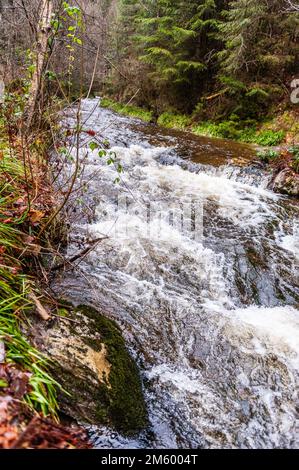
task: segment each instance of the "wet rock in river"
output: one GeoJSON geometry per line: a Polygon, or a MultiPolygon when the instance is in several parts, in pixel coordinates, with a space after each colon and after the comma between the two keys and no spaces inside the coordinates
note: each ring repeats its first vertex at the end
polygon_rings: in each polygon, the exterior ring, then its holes
{"type": "Polygon", "coordinates": [[[46,353],[55,363],[52,373],[67,393],[60,393],[59,401],[61,410],[78,421],[98,425],[107,425],[124,434],[131,435],[140,431],[147,424],[147,415],[137,366],[127,350],[120,330],[117,325],[94,309],[86,306],[75,308],[68,306],[62,310],[62,317],[42,333],[43,348],[46,353]]]}
{"type": "Polygon", "coordinates": [[[299,175],[289,168],[286,168],[278,173],[272,181],[271,188],[276,192],[299,198],[299,175]]]}

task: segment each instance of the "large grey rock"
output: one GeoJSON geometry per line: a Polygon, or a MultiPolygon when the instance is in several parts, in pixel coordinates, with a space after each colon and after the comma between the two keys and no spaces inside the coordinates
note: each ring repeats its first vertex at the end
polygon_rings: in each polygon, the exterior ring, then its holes
{"type": "Polygon", "coordinates": [[[107,425],[125,434],[131,435],[140,431],[147,423],[146,407],[144,402],[140,378],[136,364],[127,350],[120,330],[116,324],[94,309],[86,306],[75,308],[68,305],[60,311],[61,318],[53,321],[45,328],[45,324],[41,325],[37,334],[39,346],[54,363],[52,374],[67,393],[61,392],[59,396],[59,403],[62,411],[81,422],[99,425],[107,425]]]}
{"type": "Polygon", "coordinates": [[[271,184],[273,191],[299,198],[299,175],[292,170],[288,168],[281,171],[276,175],[271,184]]]}

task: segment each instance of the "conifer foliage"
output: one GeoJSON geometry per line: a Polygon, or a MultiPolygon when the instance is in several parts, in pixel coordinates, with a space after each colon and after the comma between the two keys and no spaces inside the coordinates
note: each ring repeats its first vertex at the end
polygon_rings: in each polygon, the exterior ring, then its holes
{"type": "MultiPolygon", "coordinates": [[[[189,112],[211,95],[220,93],[227,105],[231,96],[236,100],[243,101],[243,110],[248,104],[248,98],[254,95],[258,103],[265,105],[269,93],[280,95],[285,92],[286,82],[295,74],[298,67],[299,51],[298,43],[299,33],[299,16],[288,0],[193,0],[187,2],[182,0],[118,0],[118,16],[113,33],[118,49],[118,58],[127,78],[127,82],[118,82],[114,69],[112,92],[116,92],[119,97],[123,96],[137,84],[141,89],[139,96],[140,103],[152,107],[173,108],[189,112]]],[[[116,51],[110,50],[111,58],[115,58],[116,51]]]]}

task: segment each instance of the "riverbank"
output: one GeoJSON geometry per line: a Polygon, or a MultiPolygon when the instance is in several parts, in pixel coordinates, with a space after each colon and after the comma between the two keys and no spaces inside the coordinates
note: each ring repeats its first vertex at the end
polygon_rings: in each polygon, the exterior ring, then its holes
{"type": "Polygon", "coordinates": [[[60,386],[49,373],[49,364],[46,358],[28,339],[24,333],[24,325],[30,323],[30,315],[35,312],[44,321],[49,319],[48,309],[41,303],[41,269],[39,256],[43,247],[37,236],[39,230],[53,208],[53,199],[51,189],[45,177],[46,170],[42,142],[31,152],[20,139],[10,133],[3,118],[0,123],[1,144],[0,151],[0,233],[1,240],[0,253],[0,398],[0,448],[49,447],[55,446],[69,448],[74,446],[83,447],[87,445],[82,433],[70,431],[56,424],[58,408],[57,391],[60,386]],[[38,444],[34,442],[39,434],[38,444]]]}
{"type": "Polygon", "coordinates": [[[122,104],[109,98],[103,98],[100,105],[121,114],[131,117],[135,117],[149,123],[154,123],[167,128],[182,130],[191,132],[197,135],[220,138],[225,138],[241,142],[254,144],[267,147],[276,146],[286,144],[294,144],[299,142],[299,117],[297,112],[291,110],[278,113],[276,116],[262,122],[258,122],[253,120],[240,121],[237,116],[231,116],[229,119],[217,122],[213,122],[209,121],[203,122],[198,121],[195,115],[188,116],[169,111],[157,116],[150,110],[144,109],[131,104],[122,104]]]}
{"type": "MultiPolygon", "coordinates": [[[[25,399],[32,409],[39,411],[46,415],[56,416],[57,407],[55,391],[57,383],[46,374],[47,363],[37,350],[31,346],[22,333],[22,323],[26,318],[29,311],[39,306],[37,299],[39,295],[38,283],[33,273],[40,271],[39,258],[42,249],[42,245],[37,235],[41,226],[52,211],[53,203],[53,195],[45,177],[46,167],[43,159],[42,144],[38,145],[32,153],[18,137],[9,134],[3,120],[1,121],[0,178],[0,191],[1,197],[0,204],[1,262],[0,274],[1,304],[0,316],[1,322],[1,341],[3,352],[1,363],[7,362],[27,371],[30,375],[29,385],[33,388],[25,395],[25,399]]],[[[1,391],[5,392],[5,380],[1,387],[1,391]]]]}
{"type": "Polygon", "coordinates": [[[272,178],[269,187],[275,192],[289,196],[299,198],[299,145],[293,145],[274,149],[268,149],[258,152],[258,157],[268,170],[270,170],[272,174],[272,178]]]}
{"type": "Polygon", "coordinates": [[[26,328],[30,331],[32,318],[36,316],[39,321],[45,325],[50,319],[49,297],[43,286],[43,274],[46,275],[41,262],[42,251],[47,249],[46,238],[50,236],[50,232],[41,240],[37,235],[55,207],[53,191],[49,182],[45,153],[46,143],[41,134],[30,145],[26,145],[23,139],[15,135],[2,117],[0,123],[1,146],[0,151],[0,290],[1,297],[0,304],[0,448],[89,448],[85,432],[76,427],[70,428],[58,425],[58,410],[57,392],[61,387],[49,372],[50,362],[29,339],[25,332],[26,328]]]}

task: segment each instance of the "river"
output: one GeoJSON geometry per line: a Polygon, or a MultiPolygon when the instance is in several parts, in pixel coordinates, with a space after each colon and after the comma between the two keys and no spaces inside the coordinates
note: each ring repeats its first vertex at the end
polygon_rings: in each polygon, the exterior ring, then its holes
{"type": "MultiPolygon", "coordinates": [[[[298,271],[299,249],[299,207],[297,201],[267,191],[269,176],[256,164],[249,164],[253,157],[253,150],[248,146],[227,141],[194,136],[183,132],[167,130],[116,114],[100,107],[97,98],[82,102],[83,131],[81,138],[80,158],[81,164],[77,189],[68,205],[68,215],[71,225],[67,255],[71,256],[84,248],[90,241],[108,235],[80,263],[77,270],[66,272],[56,285],[56,290],[78,302],[88,302],[104,311],[120,325],[128,345],[140,368],[150,420],[149,429],[134,439],[127,439],[108,429],[90,428],[95,447],[102,448],[294,448],[299,445],[298,434],[299,289],[298,271]],[[109,141],[115,163],[107,166],[106,157],[99,158],[98,149],[91,150],[89,146],[94,130],[98,138],[109,141]],[[117,174],[118,161],[123,166],[123,173],[117,174]]],[[[75,164],[69,158],[58,180],[65,187],[75,164]]],[[[75,110],[64,115],[64,126],[75,128],[75,110]]],[[[72,147],[71,152],[75,159],[76,150],[72,147]]]]}

